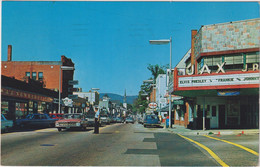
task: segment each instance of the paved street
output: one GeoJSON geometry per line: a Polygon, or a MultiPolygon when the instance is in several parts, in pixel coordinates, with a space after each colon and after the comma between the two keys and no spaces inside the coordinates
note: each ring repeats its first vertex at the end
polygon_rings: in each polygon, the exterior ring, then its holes
{"type": "MultiPolygon", "coordinates": [[[[59,132],[55,128],[43,129],[31,131],[7,133],[1,135],[1,165],[16,166],[20,165],[27,166],[118,166],[220,166],[219,161],[212,157],[207,150],[188,140],[183,138],[184,137],[202,144],[214,153],[226,164],[230,166],[258,166],[258,156],[238,147],[225,142],[202,136],[181,136],[169,132],[162,128],[144,128],[139,124],[113,124],[100,128],[100,134],[93,134],[93,127],[86,131],[82,131],[70,130],[59,132]]],[[[259,141],[258,135],[243,135],[239,136],[233,135],[224,135],[222,136],[212,135],[212,137],[223,140],[242,145],[251,150],[258,153],[259,141]]]]}

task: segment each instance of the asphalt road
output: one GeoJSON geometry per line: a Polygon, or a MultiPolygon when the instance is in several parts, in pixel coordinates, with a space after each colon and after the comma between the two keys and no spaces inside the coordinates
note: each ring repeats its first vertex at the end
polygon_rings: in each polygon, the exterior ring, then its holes
{"type": "MultiPolygon", "coordinates": [[[[1,135],[1,164],[8,166],[99,166],[220,166],[219,162],[210,155],[207,151],[196,144],[176,134],[173,134],[162,128],[145,128],[139,124],[113,124],[100,128],[100,134],[93,134],[93,130],[83,131],[70,130],[59,132],[54,128],[44,129],[30,131],[7,133],[1,135]]],[[[251,153],[236,146],[220,141],[215,140],[204,136],[187,136],[187,137],[204,145],[215,153],[222,160],[229,166],[257,166],[259,158],[251,153]]],[[[212,136],[220,139],[224,139],[244,146],[258,152],[259,140],[257,135],[252,135],[248,136],[212,136]]]]}

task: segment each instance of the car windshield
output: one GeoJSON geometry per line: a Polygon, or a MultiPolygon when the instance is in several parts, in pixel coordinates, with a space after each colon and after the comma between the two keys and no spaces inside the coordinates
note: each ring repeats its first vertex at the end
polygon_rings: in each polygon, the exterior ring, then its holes
{"type": "Polygon", "coordinates": [[[79,114],[67,114],[63,116],[65,120],[66,119],[80,119],[81,117],[81,115],[79,114]]]}
{"type": "Polygon", "coordinates": [[[146,119],[158,119],[158,116],[156,115],[148,115],[147,114],[146,119]]]}

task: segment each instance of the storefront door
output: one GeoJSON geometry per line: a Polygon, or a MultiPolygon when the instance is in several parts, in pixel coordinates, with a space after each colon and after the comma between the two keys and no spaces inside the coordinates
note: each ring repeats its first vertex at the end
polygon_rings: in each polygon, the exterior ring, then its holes
{"type": "Polygon", "coordinates": [[[218,128],[219,127],[218,124],[218,110],[217,106],[213,105],[211,107],[211,117],[210,124],[210,128],[218,128]]]}

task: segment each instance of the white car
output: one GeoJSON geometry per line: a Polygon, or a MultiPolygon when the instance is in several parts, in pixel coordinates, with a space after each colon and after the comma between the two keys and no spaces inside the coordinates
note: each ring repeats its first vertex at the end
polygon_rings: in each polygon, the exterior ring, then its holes
{"type": "Polygon", "coordinates": [[[13,121],[11,120],[7,120],[3,114],[1,114],[1,131],[4,132],[8,131],[9,129],[13,127],[13,121]]]}

